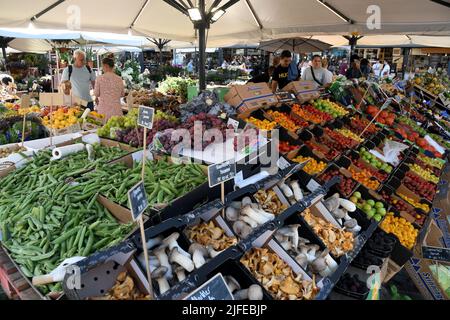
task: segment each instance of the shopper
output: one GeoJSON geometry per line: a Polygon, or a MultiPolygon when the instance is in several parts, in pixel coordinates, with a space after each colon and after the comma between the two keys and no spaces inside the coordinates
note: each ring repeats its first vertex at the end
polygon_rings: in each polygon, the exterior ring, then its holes
{"type": "Polygon", "coordinates": [[[328,69],[329,65],[328,59],[326,57],[322,59],[322,68],[324,69],[325,75],[324,86],[327,86],[332,83],[333,79],[333,72],[332,72],[328,69]]]}
{"type": "Polygon", "coordinates": [[[86,65],[86,54],[80,50],[76,50],[73,56],[74,60],[74,64],[69,66],[64,69],[62,76],[62,81],[70,81],[72,85],[72,89],[73,95],[79,98],[88,102],[87,108],[94,110],[94,106],[92,98],[90,94],[91,87],[94,88],[95,84],[96,77],[94,72],[90,67],[86,65]]]}
{"type": "Polygon", "coordinates": [[[346,73],[346,77],[349,79],[358,79],[362,77],[363,75],[361,71],[360,64],[360,59],[358,55],[353,55],[351,58],[351,65],[349,69],[348,69],[346,73]]]}
{"type": "Polygon", "coordinates": [[[360,68],[362,75],[366,78],[368,78],[371,72],[371,67],[368,59],[365,58],[361,60],[360,64],[360,68]]]}
{"type": "Polygon", "coordinates": [[[269,83],[271,80],[271,78],[273,75],[275,68],[274,66],[270,66],[267,71],[261,74],[254,77],[250,80],[249,79],[248,83],[269,83]]]}
{"type": "Polygon", "coordinates": [[[122,79],[114,73],[114,60],[105,57],[102,62],[102,66],[104,74],[97,79],[95,86],[95,91],[97,110],[99,113],[104,115],[106,121],[114,116],[123,116],[120,100],[124,95],[124,87],[122,79]]]}
{"type": "Polygon", "coordinates": [[[302,80],[310,81],[314,81],[317,85],[322,87],[330,83],[331,83],[332,79],[327,78],[327,74],[326,70],[322,67],[322,57],[319,55],[314,55],[312,60],[312,64],[311,67],[307,68],[303,74],[302,75],[302,80]]]}
{"type": "Polygon", "coordinates": [[[389,77],[389,76],[391,72],[391,68],[388,62],[386,61],[384,61],[383,67],[381,72],[381,76],[382,78],[386,78],[389,77]]]}
{"type": "Polygon", "coordinates": [[[286,50],[282,52],[280,59],[280,63],[275,69],[273,74],[272,85],[272,91],[275,92],[279,89],[281,90],[291,82],[288,78],[289,74],[289,68],[292,61],[292,54],[290,51],[286,50]]]}
{"type": "Polygon", "coordinates": [[[343,59],[339,66],[339,75],[346,75],[346,73],[348,69],[348,64],[347,59],[343,59]]]}
{"type": "Polygon", "coordinates": [[[382,73],[383,65],[384,65],[382,60],[377,61],[375,64],[374,63],[372,70],[373,68],[373,72],[376,77],[381,77],[381,71],[382,73]]]}

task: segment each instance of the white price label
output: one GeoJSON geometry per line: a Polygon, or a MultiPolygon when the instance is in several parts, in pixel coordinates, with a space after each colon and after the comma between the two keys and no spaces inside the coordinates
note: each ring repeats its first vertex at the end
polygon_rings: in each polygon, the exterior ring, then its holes
{"type": "Polygon", "coordinates": [[[235,129],[233,130],[237,131],[239,127],[239,121],[235,120],[236,119],[229,118],[228,123],[227,123],[229,127],[230,125],[235,129]]]}
{"type": "Polygon", "coordinates": [[[321,187],[321,185],[317,183],[314,179],[311,179],[307,185],[307,189],[312,192],[313,192],[319,188],[321,187]]]}
{"type": "Polygon", "coordinates": [[[291,164],[283,157],[280,157],[278,161],[277,162],[278,167],[282,170],[286,169],[286,168],[290,167],[291,164]]]}

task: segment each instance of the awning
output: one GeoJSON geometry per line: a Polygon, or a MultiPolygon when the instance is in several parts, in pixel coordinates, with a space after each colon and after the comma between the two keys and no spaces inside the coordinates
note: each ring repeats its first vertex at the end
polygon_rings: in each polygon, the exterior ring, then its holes
{"type": "MultiPolygon", "coordinates": [[[[427,0],[348,0],[304,0],[300,1],[284,0],[242,0],[226,10],[226,14],[216,23],[212,25],[208,39],[213,43],[217,41],[254,41],[310,35],[348,35],[354,33],[365,35],[390,34],[439,35],[450,35],[450,7],[427,0]],[[378,16],[381,25],[376,24],[378,16]]],[[[49,10],[45,10],[55,4],[55,0],[24,0],[18,1],[0,0],[0,23],[2,27],[28,27],[31,18],[37,16],[32,23],[37,27],[90,31],[113,32],[127,34],[131,27],[135,34],[191,42],[197,37],[189,18],[162,0],[141,1],[71,0],[61,1],[49,10]]],[[[208,7],[214,0],[206,0],[208,7]]]]}

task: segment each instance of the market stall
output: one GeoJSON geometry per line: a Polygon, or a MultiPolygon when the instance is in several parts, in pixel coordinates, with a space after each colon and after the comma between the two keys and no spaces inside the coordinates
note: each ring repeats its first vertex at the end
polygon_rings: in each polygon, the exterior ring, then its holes
{"type": "MultiPolygon", "coordinates": [[[[7,292],[12,296],[46,299],[150,299],[169,300],[187,298],[214,278],[231,292],[223,299],[279,300],[366,299],[374,293],[366,287],[367,267],[376,266],[379,288],[404,268],[420,288],[420,280],[429,269],[440,273],[431,280],[440,292],[426,298],[449,297],[442,274],[449,266],[436,253],[445,254],[446,249],[433,239],[449,231],[442,205],[448,191],[447,157],[449,142],[444,130],[436,131],[431,129],[441,122],[439,113],[429,114],[422,99],[408,98],[401,89],[391,84],[362,81],[358,85],[340,77],[327,92],[312,90],[304,83],[289,86],[290,93],[272,94],[266,84],[231,87],[222,104],[215,94],[204,94],[186,104],[173,95],[181,92],[168,90],[167,94],[143,91],[130,93],[129,114],[110,120],[94,134],[66,135],[65,140],[28,141],[25,145],[27,150],[15,155],[23,161],[0,172],[0,224],[2,228],[2,273],[7,292]],[[145,232],[140,234],[137,222],[133,222],[133,202],[129,202],[128,193],[142,178],[148,206],[143,215],[145,232]],[[172,138],[173,132],[194,132],[197,121],[202,121],[201,133],[220,132],[223,139],[201,141],[199,146],[192,136],[181,150],[172,138]],[[66,272],[61,276],[53,272],[63,261],[68,261],[81,271],[80,286],[71,286],[66,272]],[[154,111],[149,130],[141,116],[149,106],[154,111]],[[278,155],[272,164],[264,162],[264,155],[274,148],[278,155]],[[249,103],[245,94],[249,88],[257,90],[256,103],[249,103]],[[11,280],[11,273],[23,280],[22,286],[11,280]],[[149,146],[144,158],[141,147],[149,146]],[[256,136],[245,136],[257,128],[256,136]],[[231,172],[213,169],[229,167],[231,172]],[[232,136],[222,135],[229,129],[232,136]]],[[[55,108],[53,117],[43,118],[43,125],[55,125],[55,120],[76,115],[76,110],[55,108]]]]}

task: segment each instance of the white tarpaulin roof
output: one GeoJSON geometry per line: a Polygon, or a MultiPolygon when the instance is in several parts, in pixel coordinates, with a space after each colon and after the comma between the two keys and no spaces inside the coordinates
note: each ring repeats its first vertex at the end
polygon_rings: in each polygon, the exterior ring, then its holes
{"type": "MultiPolygon", "coordinates": [[[[352,23],[343,20],[317,0],[242,0],[227,10],[226,14],[216,23],[212,25],[209,35],[210,46],[217,46],[216,41],[261,40],[316,34],[349,34],[355,32],[362,34],[407,34],[450,35],[450,8],[428,0],[329,0],[325,1],[354,22],[352,23]],[[368,11],[375,4],[380,10],[381,28],[370,30],[367,26],[367,22],[371,15],[368,11]],[[250,9],[248,2],[253,5],[255,16],[250,9]],[[262,28],[257,24],[259,19],[262,28]]],[[[192,42],[195,38],[195,33],[191,22],[188,17],[161,0],[110,1],[102,0],[65,0],[33,21],[36,26],[46,28],[70,29],[74,26],[86,31],[116,32],[126,34],[143,6],[147,4],[133,26],[134,32],[140,32],[147,36],[192,42]]],[[[23,0],[19,1],[0,0],[0,27],[27,27],[32,17],[55,3],[55,0],[23,0]]],[[[214,0],[206,0],[207,6],[211,5],[214,0]]]]}
{"type": "MultiPolygon", "coordinates": [[[[437,47],[450,48],[450,36],[428,36],[406,35],[368,35],[370,36],[365,36],[358,40],[357,45],[362,46],[381,47],[385,46],[400,47],[437,47]]],[[[331,44],[336,47],[341,46],[348,46],[348,40],[341,36],[321,35],[323,36],[315,36],[311,39],[316,39],[331,44]]]]}

